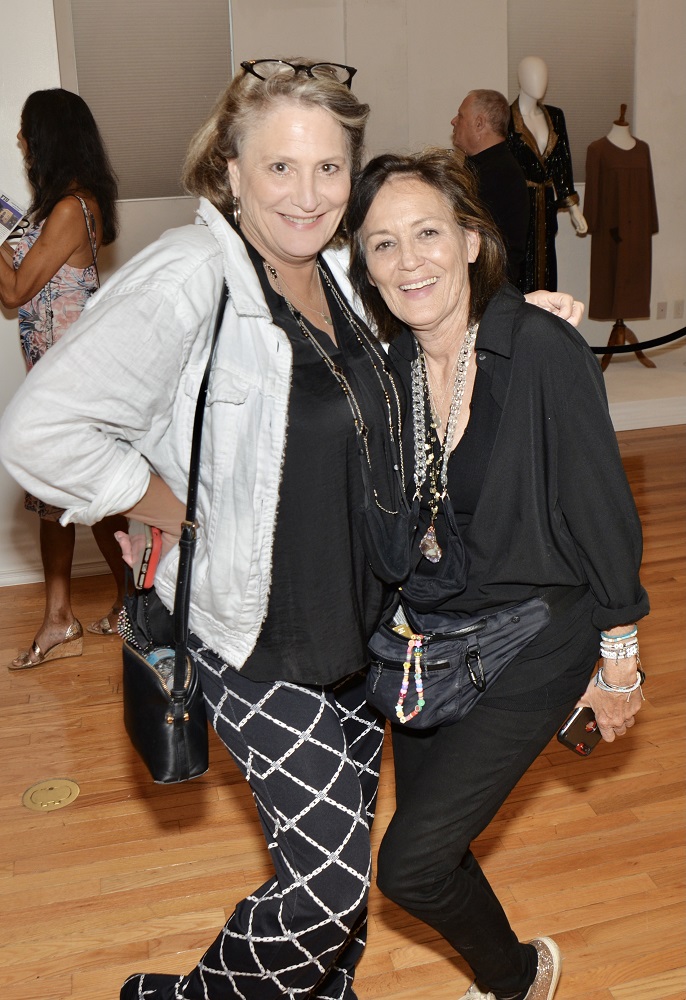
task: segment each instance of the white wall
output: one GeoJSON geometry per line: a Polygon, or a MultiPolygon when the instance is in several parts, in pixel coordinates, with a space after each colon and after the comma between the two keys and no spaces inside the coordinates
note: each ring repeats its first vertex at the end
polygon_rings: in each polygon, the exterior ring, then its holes
{"type": "Polygon", "coordinates": [[[232,0],[235,65],[248,58],[264,58],[277,54],[308,55],[325,60],[339,61],[359,68],[354,81],[354,92],[372,107],[368,132],[368,149],[371,155],[390,149],[409,150],[428,144],[450,145],[450,121],[464,93],[475,86],[488,85],[504,90],[507,84],[507,0],[360,0],[232,0]],[[494,81],[488,84],[473,81],[483,78],[494,81]]]}
{"type": "MultiPolygon", "coordinates": [[[[373,106],[368,137],[371,154],[387,149],[416,149],[428,143],[449,146],[451,118],[465,93],[475,87],[493,87],[507,93],[507,0],[303,0],[232,0],[235,64],[245,58],[305,54],[356,65],[355,92],[373,106]]],[[[685,277],[686,187],[683,176],[686,113],[683,52],[686,47],[686,7],[681,0],[638,0],[635,133],[651,145],[660,217],[660,233],[654,240],[653,301],[686,298],[685,277]]],[[[2,25],[8,38],[31,38],[31,59],[27,59],[22,44],[5,51],[0,69],[0,186],[19,196],[27,195],[20,153],[15,139],[22,103],[32,90],[60,85],[52,8],[50,0],[24,0],[6,6],[2,25]]],[[[0,512],[4,529],[0,536],[0,585],[41,579],[36,538],[37,519],[23,512],[21,490],[0,467],[0,512]]],[[[170,226],[192,220],[193,204],[188,198],[122,204],[122,234],[114,247],[103,252],[103,271],[105,275],[170,226]]],[[[590,241],[577,239],[566,217],[561,213],[558,246],[561,285],[587,302],[590,241]]],[[[24,376],[15,314],[0,310],[0,408],[4,407],[24,376]]],[[[83,574],[102,567],[88,531],[79,531],[74,573],[83,574]]],[[[632,323],[641,340],[668,332],[680,325],[670,318],[632,323]]],[[[582,330],[590,343],[604,343],[609,333],[608,325],[586,321],[582,330]]]]}
{"type": "Polygon", "coordinates": [[[638,0],[636,55],[636,110],[634,134],[649,143],[658,202],[659,232],[653,239],[653,272],[651,303],[651,319],[631,324],[640,340],[663,335],[685,325],[686,320],[674,320],[671,309],[674,300],[686,298],[686,180],[685,176],[686,142],[686,72],[684,61],[686,46],[686,4],[681,0],[638,0]],[[665,320],[655,320],[655,304],[659,301],[669,301],[670,309],[665,320]]]}

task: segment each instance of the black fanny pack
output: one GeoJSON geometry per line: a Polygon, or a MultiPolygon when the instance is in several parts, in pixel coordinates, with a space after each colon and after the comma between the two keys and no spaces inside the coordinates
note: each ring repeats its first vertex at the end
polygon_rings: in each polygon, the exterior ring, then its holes
{"type": "Polygon", "coordinates": [[[550,622],[550,607],[537,596],[510,608],[480,614],[469,618],[457,618],[454,614],[433,612],[423,613],[404,611],[406,621],[380,625],[368,644],[371,657],[366,689],[367,701],[390,720],[417,729],[456,723],[468,713],[507,666],[550,622]]]}

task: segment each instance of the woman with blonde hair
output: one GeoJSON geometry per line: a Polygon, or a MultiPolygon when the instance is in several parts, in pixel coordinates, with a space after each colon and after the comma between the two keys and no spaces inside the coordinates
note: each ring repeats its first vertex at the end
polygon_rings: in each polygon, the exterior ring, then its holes
{"type": "Polygon", "coordinates": [[[223,286],[229,290],[208,389],[198,490],[198,534],[190,604],[190,653],[199,668],[209,720],[250,785],[274,866],[273,876],[242,900],[196,967],[187,975],[135,974],[122,986],[121,1000],[211,1000],[290,997],[353,1000],[353,975],[364,947],[371,860],[369,830],[374,815],[384,722],[365,702],[366,643],[382,614],[390,591],[408,569],[408,519],[400,441],[404,403],[383,351],[353,309],[345,258],[325,248],[335,239],[361,159],[367,108],[349,90],[354,68],[334,63],[275,59],[246,61],[192,144],[184,176],[189,192],[200,196],[197,225],[170,231],[119,271],[85,314],[69,342],[9,408],[1,433],[4,459],[15,476],[67,501],[67,518],[89,522],[116,510],[164,529],[168,548],[154,584],[166,606],[173,605],[179,526],[183,519],[193,415],[223,286]],[[51,430],[30,416],[33,394],[45,395],[52,414],[51,430]],[[71,361],[85,354],[101,363],[77,377],[71,361]],[[66,449],[83,459],[67,467],[53,450],[66,449]]]}

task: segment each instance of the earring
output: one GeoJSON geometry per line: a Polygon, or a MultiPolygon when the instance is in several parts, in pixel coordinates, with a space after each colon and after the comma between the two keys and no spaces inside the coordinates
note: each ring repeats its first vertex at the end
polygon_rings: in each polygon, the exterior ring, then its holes
{"type": "Polygon", "coordinates": [[[237,228],[240,228],[241,211],[240,200],[239,198],[234,196],[233,198],[232,207],[233,220],[237,228]]]}

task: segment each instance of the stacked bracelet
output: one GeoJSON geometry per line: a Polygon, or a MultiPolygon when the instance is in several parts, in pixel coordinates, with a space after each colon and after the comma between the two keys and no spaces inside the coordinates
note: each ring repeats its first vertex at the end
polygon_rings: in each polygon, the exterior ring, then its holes
{"type": "Polygon", "coordinates": [[[622,642],[636,637],[638,631],[637,626],[634,625],[628,632],[622,635],[613,635],[607,632],[601,631],[601,639],[610,642],[622,642]]]}
{"type": "Polygon", "coordinates": [[[633,626],[629,631],[621,635],[612,635],[606,632],[601,632],[600,651],[600,656],[605,659],[616,660],[627,658],[635,656],[638,657],[639,649],[637,635],[637,627],[633,626]]]}
{"type": "Polygon", "coordinates": [[[637,656],[639,652],[639,646],[637,640],[627,643],[622,643],[608,644],[601,640],[600,647],[600,654],[603,659],[616,660],[637,656]]]}

